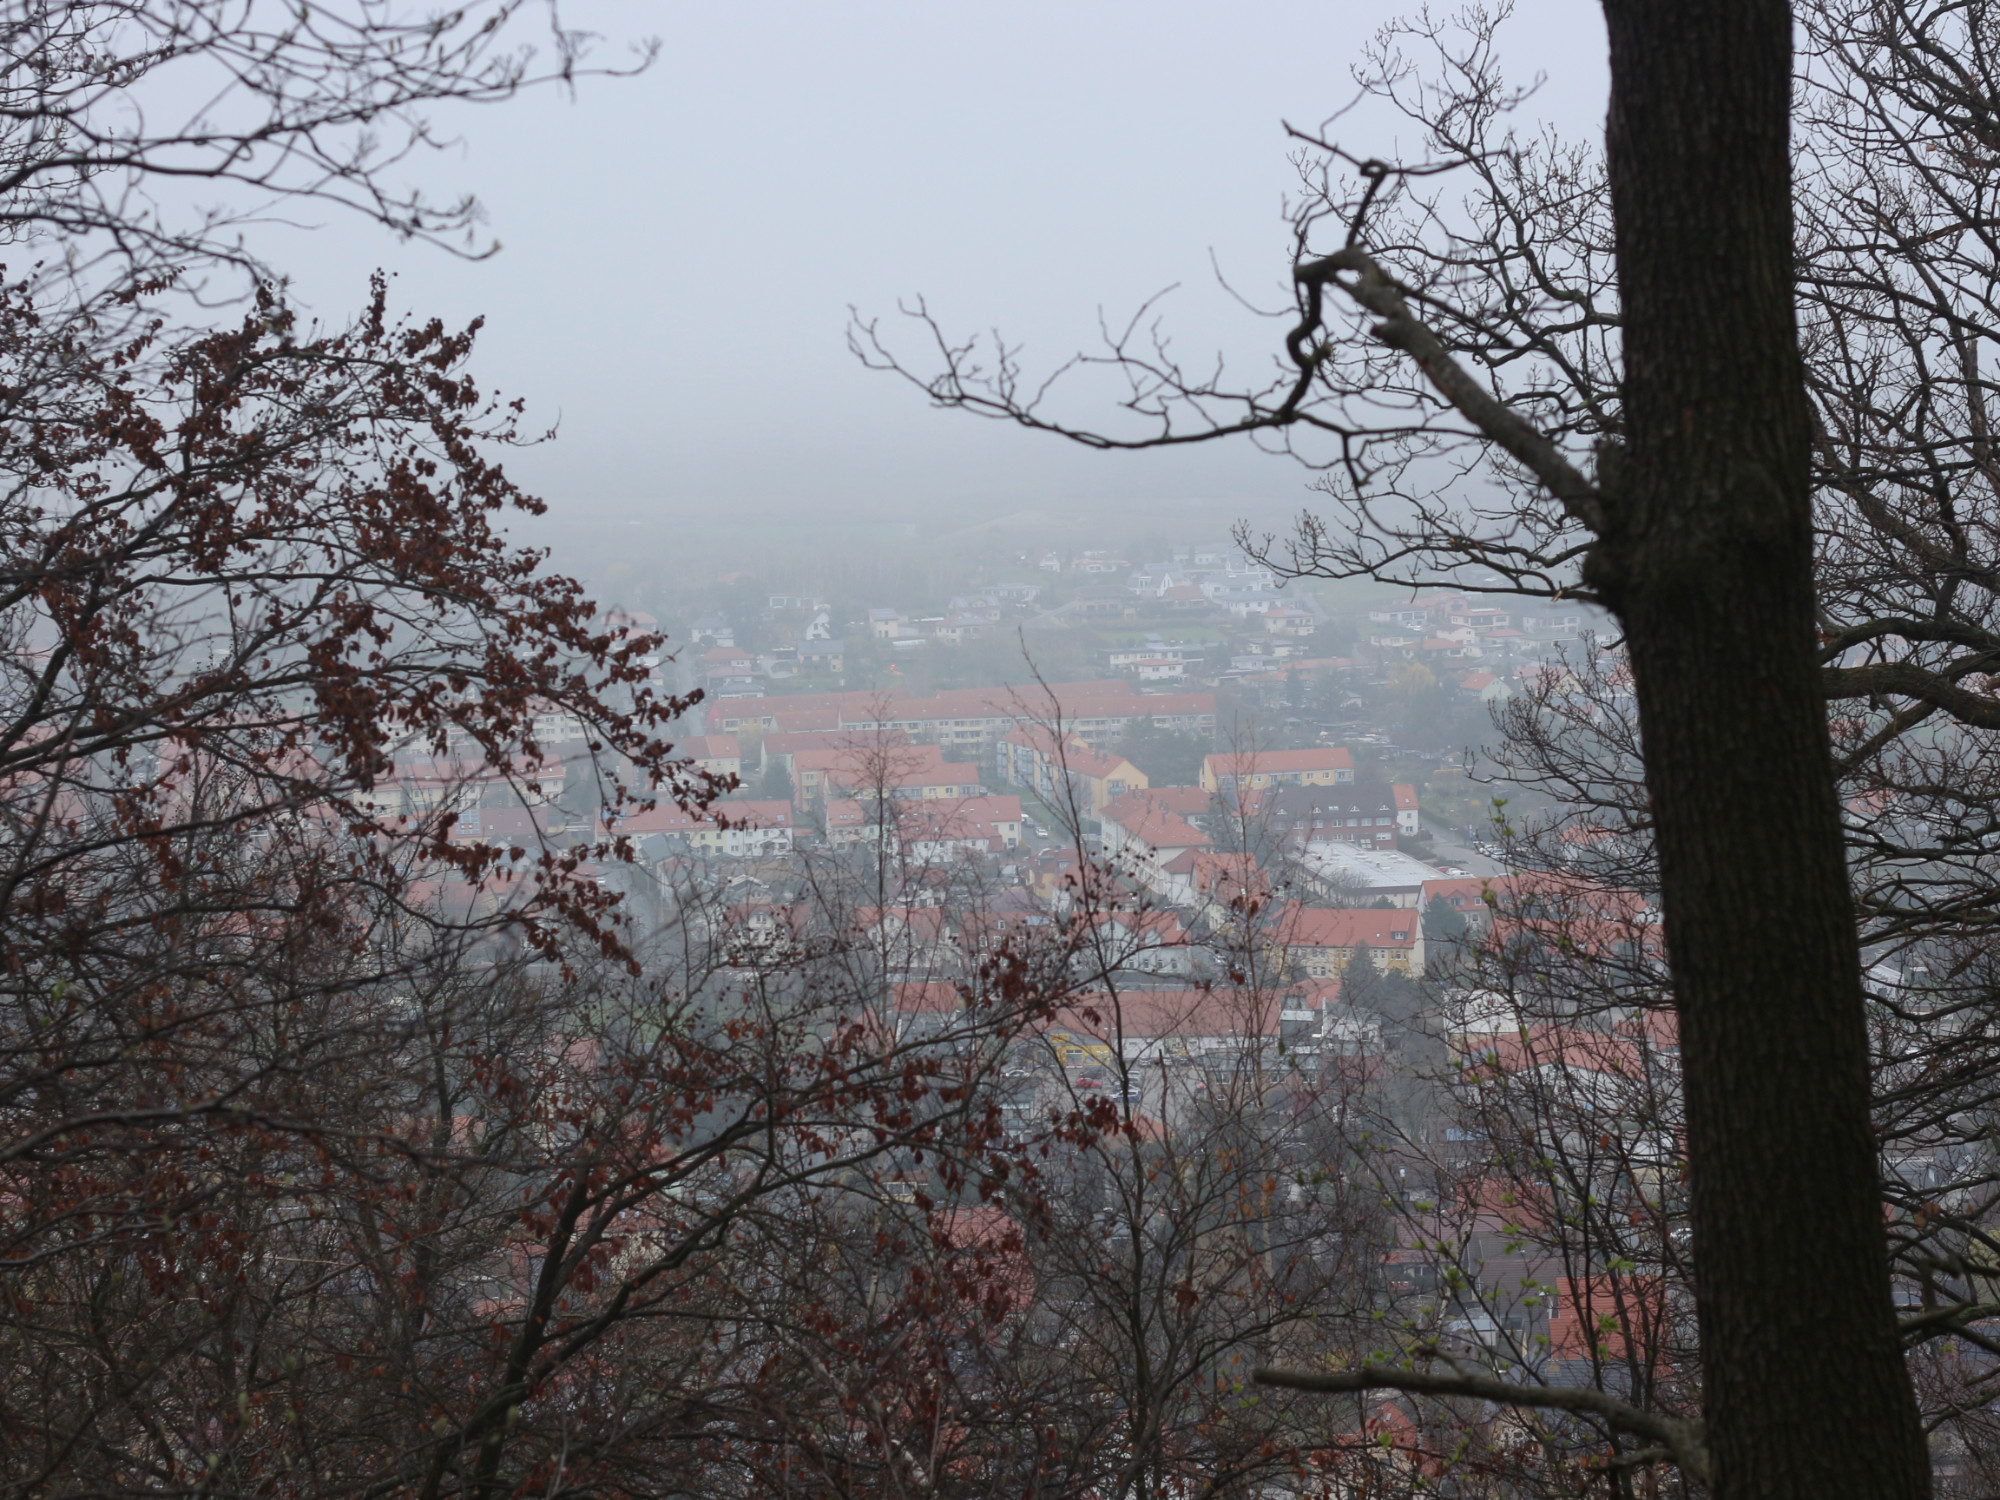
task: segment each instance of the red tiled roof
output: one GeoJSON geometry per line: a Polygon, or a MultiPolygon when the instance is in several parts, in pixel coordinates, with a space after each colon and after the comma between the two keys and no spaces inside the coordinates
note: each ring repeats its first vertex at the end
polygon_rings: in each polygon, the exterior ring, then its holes
{"type": "Polygon", "coordinates": [[[1117,824],[1131,838],[1144,843],[1153,849],[1208,848],[1212,842],[1209,837],[1170,809],[1153,800],[1145,793],[1132,793],[1115,800],[1100,815],[1102,821],[1117,824]]]}
{"type": "Polygon", "coordinates": [[[1043,726],[1033,725],[1011,729],[1003,738],[1006,742],[1033,749],[1050,758],[1059,761],[1065,770],[1082,776],[1104,778],[1112,776],[1122,768],[1129,768],[1131,763],[1122,756],[1096,750],[1079,740],[1068,738],[1059,747],[1055,736],[1043,726]]]}
{"type": "Polygon", "coordinates": [[[959,996],[956,987],[947,981],[897,983],[892,988],[894,1010],[904,1014],[927,1013],[951,1013],[959,1009],[959,996]]]}
{"type": "Polygon", "coordinates": [[[695,760],[740,758],[741,753],[739,740],[735,735],[721,734],[709,736],[691,736],[677,743],[673,748],[677,753],[686,758],[695,760]]]}
{"type": "Polygon", "coordinates": [[[635,838],[655,834],[678,834],[727,826],[737,828],[783,829],[793,827],[791,804],[781,801],[744,800],[721,802],[704,812],[690,812],[667,802],[649,811],[624,814],[608,822],[601,813],[597,819],[595,837],[602,838],[612,834],[635,838]]]}
{"type": "Polygon", "coordinates": [[[762,753],[767,759],[794,754],[802,751],[872,749],[898,749],[909,744],[907,735],[902,730],[841,730],[837,726],[824,729],[805,729],[795,732],[770,732],[761,738],[762,753]]]}
{"type": "Polygon", "coordinates": [[[1417,912],[1405,909],[1340,909],[1305,907],[1294,903],[1280,914],[1274,934],[1282,943],[1296,947],[1351,948],[1365,942],[1370,948],[1413,949],[1418,935],[1419,919],[1417,912]]]}
{"type": "Polygon", "coordinates": [[[1223,989],[1177,988],[1173,989],[1125,989],[1115,996],[1095,991],[1080,995],[1075,1005],[1051,1016],[1044,1028],[1107,1040],[1120,1035],[1137,1039],[1171,1036],[1234,1037],[1277,1036],[1284,997],[1273,992],[1249,993],[1223,989]]]}
{"type": "Polygon", "coordinates": [[[1320,747],[1285,751],[1249,751],[1212,754],[1205,758],[1208,770],[1217,777],[1298,772],[1317,770],[1353,770],[1352,755],[1343,747],[1320,747]]]}

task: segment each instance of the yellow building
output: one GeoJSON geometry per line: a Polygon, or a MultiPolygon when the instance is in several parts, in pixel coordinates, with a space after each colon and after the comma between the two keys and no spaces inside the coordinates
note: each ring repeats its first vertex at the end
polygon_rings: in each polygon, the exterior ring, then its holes
{"type": "Polygon", "coordinates": [[[1200,785],[1207,792],[1256,790],[1285,785],[1340,785],[1354,782],[1354,768],[1351,754],[1343,747],[1321,747],[1308,749],[1280,751],[1242,751],[1208,755],[1204,760],[1200,785]]]}

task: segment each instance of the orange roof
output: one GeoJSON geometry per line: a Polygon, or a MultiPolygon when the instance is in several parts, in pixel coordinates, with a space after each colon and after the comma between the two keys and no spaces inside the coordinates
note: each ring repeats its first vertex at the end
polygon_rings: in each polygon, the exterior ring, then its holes
{"type": "Polygon", "coordinates": [[[893,987],[893,1007],[900,1014],[955,1012],[959,1007],[959,995],[955,986],[945,981],[897,983],[893,987]]]}
{"type": "Polygon", "coordinates": [[[1010,795],[900,802],[895,805],[898,832],[904,840],[964,840],[991,839],[1003,837],[998,824],[1018,824],[1021,820],[1020,798],[1010,795]]]}
{"type": "Polygon", "coordinates": [[[1126,795],[1142,798],[1183,817],[1197,816],[1215,810],[1215,801],[1211,794],[1198,787],[1188,786],[1148,787],[1126,795]]]}
{"type": "Polygon", "coordinates": [[[1173,811],[1149,798],[1145,793],[1132,793],[1118,798],[1100,813],[1101,822],[1115,823],[1131,837],[1155,848],[1208,848],[1212,842],[1209,837],[1173,811]]]}
{"type": "MultiPolygon", "coordinates": [[[[854,735],[841,736],[838,743],[829,735],[815,736],[821,743],[811,748],[802,748],[791,752],[795,771],[826,770],[854,773],[861,770],[874,771],[877,758],[891,772],[911,772],[943,765],[943,750],[935,744],[882,744],[854,735]]],[[[897,731],[898,741],[904,737],[897,731]]]]}
{"type": "Polygon", "coordinates": [[[1054,735],[1040,724],[1014,728],[1003,737],[1005,741],[1030,748],[1059,761],[1065,770],[1082,776],[1102,778],[1108,777],[1131,764],[1125,757],[1096,750],[1080,740],[1068,738],[1059,746],[1054,735]]]}
{"type": "Polygon", "coordinates": [[[901,730],[842,731],[837,726],[824,729],[803,728],[796,732],[773,732],[763,735],[761,742],[762,752],[766,758],[796,754],[802,751],[854,749],[897,749],[908,745],[908,736],[901,730]]]}
{"type": "Polygon", "coordinates": [[[740,758],[740,743],[735,735],[691,736],[672,747],[684,757],[695,760],[740,758]]]}
{"type": "Polygon", "coordinates": [[[1239,776],[1326,770],[1353,770],[1352,755],[1343,747],[1319,747],[1306,749],[1282,751],[1247,751],[1212,754],[1204,758],[1207,768],[1215,776],[1239,776]]]}
{"type": "Polygon", "coordinates": [[[1080,994],[1075,1005],[1051,1015],[1044,1028],[1107,1040],[1117,1036],[1140,1038],[1175,1036],[1233,1037],[1274,1036],[1279,1032],[1282,997],[1275,993],[1248,993],[1224,989],[1180,988],[1172,989],[1126,989],[1114,996],[1100,991],[1080,994]]]}
{"type": "Polygon", "coordinates": [[[1527,871],[1506,876],[1486,878],[1482,883],[1491,890],[1501,914],[1542,918],[1571,917],[1638,923],[1651,923],[1650,905],[1642,894],[1569,873],[1553,871],[1527,871]]]}
{"type": "Polygon", "coordinates": [[[1666,1333],[1666,1296],[1661,1278],[1601,1275],[1583,1278],[1557,1277],[1550,1313],[1550,1355],[1562,1360],[1626,1359],[1634,1336],[1640,1341],[1642,1360],[1649,1344],[1656,1346],[1666,1333]]]}
{"type": "Polygon", "coordinates": [[[1419,923],[1418,913],[1407,909],[1338,909],[1307,907],[1293,903],[1279,915],[1275,936],[1287,945],[1302,947],[1351,948],[1365,942],[1370,948],[1409,949],[1415,946],[1419,923]]]}
{"type": "Polygon", "coordinates": [[[1270,893],[1270,881],[1260,870],[1254,856],[1248,853],[1196,854],[1192,869],[1194,890],[1214,895],[1225,902],[1267,898],[1270,893]]]}
{"type": "Polygon", "coordinates": [[[1637,1045],[1627,1038],[1573,1028],[1540,1026],[1514,1032],[1500,1032],[1483,1039],[1472,1057],[1476,1067],[1507,1073],[1552,1066],[1568,1071],[1610,1074],[1632,1079],[1644,1076],[1644,1067],[1637,1045]]]}
{"type": "Polygon", "coordinates": [[[1434,902],[1440,902],[1460,912],[1478,909],[1484,905],[1486,895],[1494,883],[1491,879],[1479,877],[1464,877],[1423,881],[1421,889],[1421,904],[1427,908],[1434,902]]]}
{"type": "Polygon", "coordinates": [[[1679,1046],[1677,1014],[1670,1009],[1649,1007],[1636,1019],[1619,1022],[1615,1028],[1620,1035],[1640,1037],[1656,1050],[1677,1050],[1679,1046]]]}
{"type": "Polygon", "coordinates": [[[1133,934],[1163,945],[1185,944],[1188,935],[1177,914],[1170,911],[1137,912],[1114,910],[1097,914],[1091,921],[1096,926],[1115,925],[1133,934]]]}

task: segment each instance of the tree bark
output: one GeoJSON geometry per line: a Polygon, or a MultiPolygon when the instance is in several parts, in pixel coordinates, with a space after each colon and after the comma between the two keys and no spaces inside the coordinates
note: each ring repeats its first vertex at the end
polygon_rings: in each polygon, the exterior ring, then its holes
{"type": "Polygon", "coordinates": [[[1791,17],[1781,0],[1605,0],[1613,79],[1607,144],[1623,314],[1625,451],[1605,466],[1603,533],[1588,571],[1626,630],[1641,717],[1683,1051],[1697,1294],[1713,1493],[1722,1498],[1928,1495],[1929,1461],[1896,1331],[1869,1101],[1864,1003],[1821,684],[1814,665],[1808,410],[1794,313],[1790,159],[1791,17]]]}

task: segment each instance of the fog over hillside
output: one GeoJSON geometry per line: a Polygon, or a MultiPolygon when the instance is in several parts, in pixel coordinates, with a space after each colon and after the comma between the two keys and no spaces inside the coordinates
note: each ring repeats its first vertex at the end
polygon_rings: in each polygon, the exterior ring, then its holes
{"type": "MultiPolygon", "coordinates": [[[[893,319],[898,301],[922,294],[957,329],[999,328],[1043,369],[1096,340],[1099,314],[1119,321],[1171,285],[1162,310],[1178,350],[1198,362],[1221,350],[1248,370],[1269,368],[1272,329],[1216,286],[1216,266],[1253,305],[1279,303],[1287,274],[1284,201],[1299,188],[1282,124],[1314,125],[1355,94],[1348,75],[1361,42],[1398,8],[1384,0],[1281,0],[1247,17],[1204,3],[936,7],[911,3],[637,7],[597,0],[563,6],[564,22],[618,40],[658,34],[661,61],[642,77],[439,116],[462,149],[420,165],[427,179],[478,192],[501,253],[472,265],[391,242],[335,215],[305,234],[259,231],[313,307],[335,315],[355,299],[366,266],[390,266],[397,300],[449,317],[486,316],[479,364],[487,380],[528,401],[532,427],[560,420],[560,441],[512,461],[519,476],[558,506],[546,536],[562,549],[634,520],[653,525],[892,519],[935,534],[1034,509],[1079,521],[1158,512],[1282,518],[1306,500],[1305,474],[1241,446],[1108,458],[1007,428],[931,412],[919,394],[861,368],[846,350],[848,307],[893,319]]],[[[1547,114],[1589,130],[1602,117],[1602,22],[1587,3],[1525,5],[1513,28],[1535,52],[1547,114]]],[[[1414,131],[1378,110],[1357,115],[1370,150],[1399,150],[1414,131]]],[[[1093,416],[1118,393],[1101,381],[1071,404],[1093,416]]]]}

